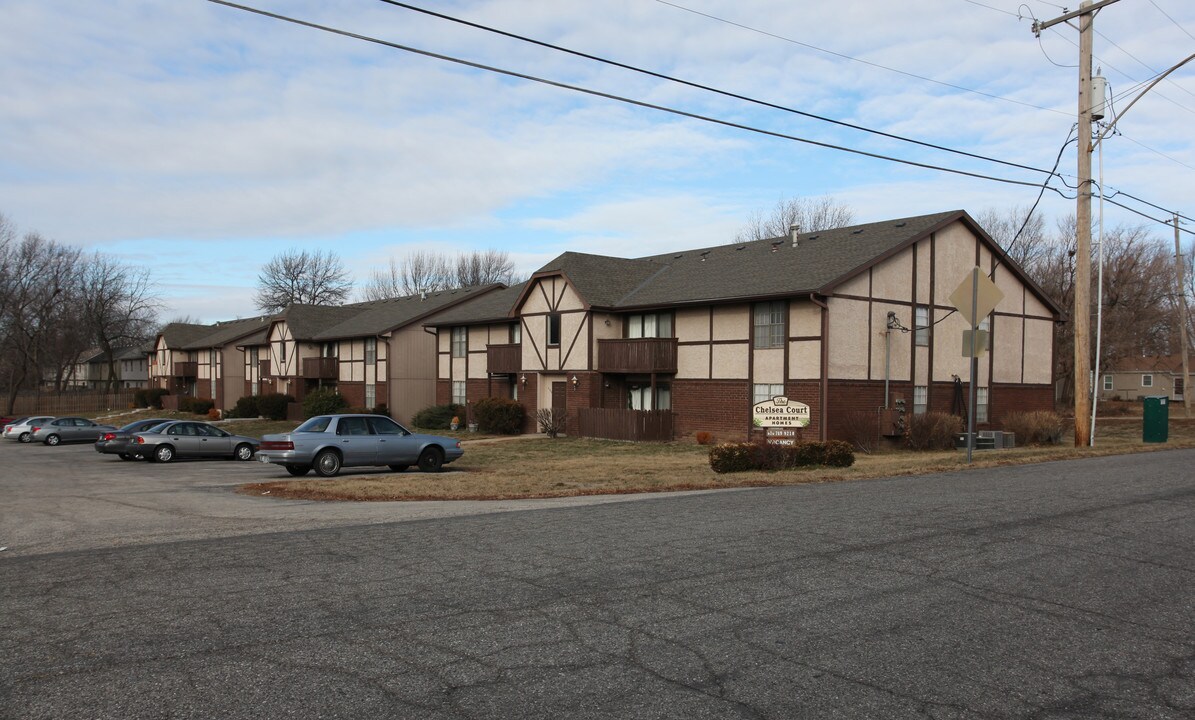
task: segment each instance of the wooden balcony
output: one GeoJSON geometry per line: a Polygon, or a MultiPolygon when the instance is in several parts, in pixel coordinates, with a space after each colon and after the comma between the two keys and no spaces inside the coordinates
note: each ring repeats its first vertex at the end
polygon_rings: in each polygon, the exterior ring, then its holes
{"type": "Polygon", "coordinates": [[[521,344],[489,344],[487,348],[487,371],[491,374],[515,374],[521,370],[521,344]]]}
{"type": "Polygon", "coordinates": [[[621,373],[675,373],[677,369],[677,340],[673,338],[637,338],[635,339],[611,339],[598,341],[598,351],[597,368],[600,372],[621,373]]]}
{"type": "Polygon", "coordinates": [[[198,363],[193,361],[175,361],[173,365],[171,376],[177,378],[197,378],[197,369],[198,363]]]}
{"type": "Polygon", "coordinates": [[[271,360],[258,360],[258,374],[259,378],[264,378],[271,377],[271,360]]]}
{"type": "Polygon", "coordinates": [[[335,357],[317,357],[315,358],[304,358],[302,364],[302,376],[306,379],[337,379],[339,375],[339,360],[335,357]]]}

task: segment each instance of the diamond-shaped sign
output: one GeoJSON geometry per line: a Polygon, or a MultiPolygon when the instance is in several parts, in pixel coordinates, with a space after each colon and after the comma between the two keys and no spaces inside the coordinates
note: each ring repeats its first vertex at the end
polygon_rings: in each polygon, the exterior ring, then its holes
{"type": "Polygon", "coordinates": [[[974,328],[987,316],[992,312],[1004,296],[1002,292],[990,278],[976,266],[964,279],[949,297],[952,304],[959,312],[964,320],[974,328]],[[974,316],[972,314],[972,303],[973,295],[976,299],[974,316]]]}

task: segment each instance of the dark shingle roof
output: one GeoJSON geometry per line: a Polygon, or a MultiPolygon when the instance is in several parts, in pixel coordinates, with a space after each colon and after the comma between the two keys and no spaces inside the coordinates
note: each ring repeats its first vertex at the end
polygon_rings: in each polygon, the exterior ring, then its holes
{"type": "Polygon", "coordinates": [[[325,340],[376,335],[401,327],[456,304],[483,297],[499,285],[487,285],[444,290],[347,306],[357,309],[354,314],[335,324],[318,331],[312,339],[325,340]]]}
{"type": "Polygon", "coordinates": [[[426,324],[432,326],[466,325],[507,320],[526,283],[494,290],[439,314],[426,324]]]}
{"type": "Polygon", "coordinates": [[[188,345],[211,332],[211,326],[199,324],[179,323],[169,323],[161,330],[160,334],[169,348],[178,349],[188,345]]]}
{"type": "Polygon", "coordinates": [[[209,332],[181,346],[181,349],[196,349],[220,347],[256,332],[268,326],[269,315],[244,319],[218,322],[212,325],[205,326],[209,332]]]}

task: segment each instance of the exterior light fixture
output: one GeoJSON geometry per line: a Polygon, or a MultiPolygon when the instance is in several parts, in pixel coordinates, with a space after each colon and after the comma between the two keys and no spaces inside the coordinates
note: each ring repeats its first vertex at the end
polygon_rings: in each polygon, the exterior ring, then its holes
{"type": "Polygon", "coordinates": [[[523,375],[522,373],[520,380],[523,387],[525,387],[527,382],[527,378],[525,372],[523,375]]]}
{"type": "Polygon", "coordinates": [[[579,382],[578,378],[575,374],[571,379],[571,382],[574,389],[578,388],[579,382]]]}

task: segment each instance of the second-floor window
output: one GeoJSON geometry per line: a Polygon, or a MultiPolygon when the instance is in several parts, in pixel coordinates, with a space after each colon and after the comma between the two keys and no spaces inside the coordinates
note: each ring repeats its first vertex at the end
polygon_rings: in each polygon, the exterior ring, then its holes
{"type": "Polygon", "coordinates": [[[672,315],[668,313],[648,313],[626,316],[626,338],[663,338],[672,337],[672,315]]]}
{"type": "Polygon", "coordinates": [[[547,316],[547,345],[559,345],[561,336],[561,317],[559,313],[552,313],[547,316]]]}
{"type": "Polygon", "coordinates": [[[457,358],[462,358],[466,356],[467,346],[467,327],[452,327],[451,342],[451,356],[457,358]]]}
{"type": "Polygon", "coordinates": [[[772,348],[783,347],[785,332],[785,304],[782,300],[773,302],[757,303],[754,308],[754,348],[772,348]]]}
{"type": "Polygon", "coordinates": [[[928,306],[918,305],[915,309],[914,321],[915,325],[915,344],[918,346],[928,346],[930,329],[929,326],[929,310],[928,306]]]}
{"type": "Polygon", "coordinates": [[[521,323],[517,322],[512,324],[510,330],[510,344],[521,344],[521,323]]]}
{"type": "MultiPolygon", "coordinates": [[[[366,365],[372,365],[376,364],[377,341],[376,338],[366,338],[364,342],[364,355],[366,365]]],[[[369,407],[373,407],[372,405],[368,405],[369,407]]]]}

